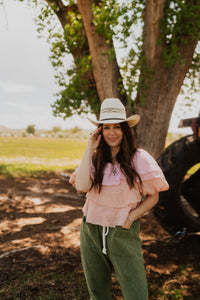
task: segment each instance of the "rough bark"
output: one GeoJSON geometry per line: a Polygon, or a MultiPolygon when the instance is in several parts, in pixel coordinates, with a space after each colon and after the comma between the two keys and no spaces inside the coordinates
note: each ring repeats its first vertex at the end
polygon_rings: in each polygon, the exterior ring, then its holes
{"type": "Polygon", "coordinates": [[[144,28],[144,38],[143,47],[148,66],[153,70],[157,61],[156,57],[157,58],[161,56],[162,47],[158,45],[158,39],[160,35],[159,24],[160,19],[164,16],[164,9],[166,1],[166,0],[150,0],[146,1],[145,11],[144,28]]]}
{"type": "Polygon", "coordinates": [[[179,52],[183,63],[178,62],[172,67],[166,67],[164,64],[162,54],[162,50],[165,45],[158,45],[159,34],[159,21],[163,16],[165,1],[158,1],[148,0],[146,4],[144,20],[144,52],[147,65],[151,72],[150,76],[146,73],[146,69],[142,70],[141,75],[141,80],[144,86],[144,90],[141,90],[137,95],[135,103],[135,111],[141,115],[141,121],[137,128],[138,140],[139,146],[146,149],[156,158],[163,151],[168,130],[171,114],[185,77],[190,67],[194,52],[198,41],[188,37],[188,43],[186,44],[180,42],[179,52]]]}
{"type": "Polygon", "coordinates": [[[114,97],[120,98],[122,102],[126,105],[126,97],[121,95],[120,92],[121,88],[119,84],[122,83],[121,75],[119,69],[115,56],[111,61],[106,53],[109,53],[109,50],[113,48],[112,42],[107,43],[105,37],[96,32],[95,26],[93,23],[92,4],[96,2],[92,0],[77,0],[78,7],[82,17],[88,41],[91,55],[92,59],[93,69],[93,73],[95,78],[97,90],[99,97],[101,103],[105,98],[114,97]]]}
{"type": "MultiPolygon", "coordinates": [[[[139,95],[136,99],[135,106],[135,112],[141,115],[141,119],[140,123],[137,128],[138,142],[139,146],[143,147],[149,151],[155,158],[163,151],[168,130],[170,119],[176,100],[181,88],[184,79],[189,67],[180,68],[181,66],[174,67],[174,70],[169,71],[159,65],[155,70],[156,74],[155,80],[153,81],[149,90],[148,95],[145,99],[145,104],[141,106],[139,95]]],[[[195,46],[192,47],[195,49],[195,46]]]]}

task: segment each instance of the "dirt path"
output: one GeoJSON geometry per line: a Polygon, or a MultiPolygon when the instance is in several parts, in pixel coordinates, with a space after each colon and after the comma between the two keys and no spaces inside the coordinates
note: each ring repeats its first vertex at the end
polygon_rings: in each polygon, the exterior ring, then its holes
{"type": "MultiPolygon", "coordinates": [[[[27,266],[33,266],[30,261],[39,262],[43,261],[47,272],[52,265],[45,265],[45,261],[53,260],[64,267],[65,271],[71,272],[72,271],[82,272],[79,253],[79,232],[82,215],[81,209],[84,202],[84,196],[76,193],[67,180],[58,175],[54,174],[53,175],[40,178],[22,178],[14,179],[0,178],[0,207],[1,211],[0,220],[0,278],[4,283],[8,275],[8,269],[3,262],[10,262],[9,266],[10,270],[20,271],[27,270],[27,266]],[[19,260],[19,264],[14,263],[19,260]]],[[[141,219],[141,238],[143,242],[143,250],[147,274],[150,285],[150,291],[151,299],[200,299],[200,284],[196,284],[194,287],[190,285],[200,279],[199,264],[199,259],[200,239],[195,237],[186,237],[181,240],[172,238],[158,223],[151,213],[149,215],[141,219]],[[156,296],[156,291],[161,288],[166,295],[169,295],[169,290],[175,287],[180,290],[184,290],[184,296],[177,298],[156,296]],[[197,267],[194,272],[193,263],[197,267]],[[189,270],[188,264],[192,265],[189,270]],[[182,267],[182,276],[180,271],[182,267]]],[[[64,297],[54,299],[77,299],[64,297]]],[[[117,299],[121,299],[119,291],[119,295],[117,299]]]]}

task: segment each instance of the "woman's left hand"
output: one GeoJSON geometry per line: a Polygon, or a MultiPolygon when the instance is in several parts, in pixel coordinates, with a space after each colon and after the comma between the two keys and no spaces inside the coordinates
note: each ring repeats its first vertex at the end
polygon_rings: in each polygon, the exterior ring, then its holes
{"type": "Polygon", "coordinates": [[[130,211],[129,214],[126,219],[123,225],[122,226],[123,229],[129,229],[134,221],[140,218],[140,217],[144,216],[144,214],[148,212],[153,206],[155,206],[158,201],[159,197],[159,195],[157,191],[155,194],[151,195],[147,195],[144,201],[136,208],[135,209],[130,211]]]}
{"type": "Polygon", "coordinates": [[[130,229],[130,228],[132,224],[132,222],[129,216],[128,215],[123,225],[122,226],[123,229],[130,229]]]}

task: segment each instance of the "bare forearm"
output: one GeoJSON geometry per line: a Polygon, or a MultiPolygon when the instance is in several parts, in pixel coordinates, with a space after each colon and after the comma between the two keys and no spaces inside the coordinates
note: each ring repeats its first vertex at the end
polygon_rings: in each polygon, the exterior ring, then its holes
{"type": "Polygon", "coordinates": [[[93,153],[93,151],[91,148],[87,147],[85,151],[84,155],[78,169],[76,174],[75,185],[76,189],[81,192],[87,192],[90,188],[92,183],[91,178],[91,161],[93,153]]]}
{"type": "Polygon", "coordinates": [[[98,127],[91,135],[88,141],[88,145],[86,149],[83,157],[78,169],[77,169],[75,181],[75,188],[80,192],[88,192],[88,191],[91,187],[92,183],[91,176],[91,162],[94,151],[98,146],[101,138],[101,133],[102,127],[98,127]]]}
{"type": "Polygon", "coordinates": [[[159,197],[159,195],[157,192],[156,194],[147,196],[147,198],[142,202],[140,206],[133,210],[129,213],[129,217],[131,221],[132,222],[133,222],[141,217],[152,208],[155,206],[158,201],[159,197]]]}

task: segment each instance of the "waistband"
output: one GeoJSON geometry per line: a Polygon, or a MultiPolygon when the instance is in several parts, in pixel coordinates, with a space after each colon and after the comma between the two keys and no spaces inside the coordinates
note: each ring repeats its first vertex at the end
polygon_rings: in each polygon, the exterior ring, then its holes
{"type": "MultiPolygon", "coordinates": [[[[103,246],[102,251],[105,255],[107,254],[106,243],[106,236],[108,235],[109,231],[109,227],[106,226],[96,225],[102,227],[102,240],[103,246]]],[[[86,222],[86,216],[83,216],[83,222],[86,222]]]]}

